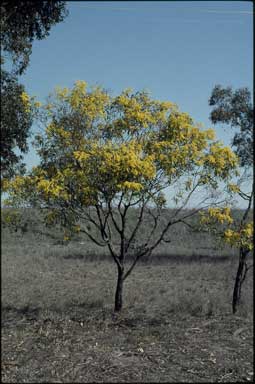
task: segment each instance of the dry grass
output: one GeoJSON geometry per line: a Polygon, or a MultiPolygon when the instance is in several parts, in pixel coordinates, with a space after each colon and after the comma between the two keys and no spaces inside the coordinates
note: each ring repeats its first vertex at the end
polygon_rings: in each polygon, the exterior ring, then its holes
{"type": "Polygon", "coordinates": [[[4,229],[2,247],[2,378],[3,382],[146,382],[238,382],[253,381],[252,274],[248,275],[243,290],[243,298],[237,316],[231,315],[231,296],[237,259],[225,250],[206,250],[206,242],[200,239],[199,246],[187,249],[162,247],[152,260],[139,264],[127,280],[124,289],[124,310],[117,316],[113,314],[113,301],[116,279],[116,272],[114,263],[89,243],[73,242],[65,246],[39,235],[25,234],[11,234],[4,229]]]}

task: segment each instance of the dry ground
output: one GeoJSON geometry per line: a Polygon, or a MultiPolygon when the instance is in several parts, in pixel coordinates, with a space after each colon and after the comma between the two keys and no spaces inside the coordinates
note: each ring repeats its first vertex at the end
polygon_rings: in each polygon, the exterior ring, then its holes
{"type": "Polygon", "coordinates": [[[85,256],[92,253],[89,244],[55,245],[39,237],[27,238],[18,234],[10,235],[5,232],[3,236],[2,253],[2,382],[7,383],[20,383],[45,382],[49,383],[94,382],[238,382],[253,381],[252,274],[248,275],[243,291],[243,299],[236,317],[231,314],[231,295],[237,260],[232,256],[223,255],[207,257],[191,253],[192,257],[166,255],[153,261],[138,265],[126,282],[124,294],[124,311],[117,317],[112,312],[116,275],[115,266],[111,261],[101,258],[94,260],[85,256]]]}

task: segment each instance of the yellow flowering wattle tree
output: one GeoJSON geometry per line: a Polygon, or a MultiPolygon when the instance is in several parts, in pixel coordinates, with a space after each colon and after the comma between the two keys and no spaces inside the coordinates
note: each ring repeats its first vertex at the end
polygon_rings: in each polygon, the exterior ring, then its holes
{"type": "Polygon", "coordinates": [[[37,136],[37,150],[42,162],[28,174],[6,183],[8,194],[8,205],[16,206],[24,204],[47,208],[46,221],[53,224],[60,223],[65,229],[65,239],[78,232],[82,233],[98,245],[107,249],[117,266],[117,284],[115,296],[115,311],[121,311],[123,284],[132,271],[139,259],[150,254],[162,241],[169,241],[172,226],[180,222],[186,222],[189,217],[210,206],[221,206],[226,203],[226,197],[219,196],[219,192],[236,171],[238,160],[230,148],[215,140],[213,129],[204,130],[186,113],[181,112],[173,103],[155,100],[145,91],[135,93],[129,89],[114,97],[100,87],[92,87],[89,91],[85,82],[77,81],[72,89],[57,88],[42,108],[46,127],[44,136],[37,136]],[[176,208],[170,211],[166,210],[166,189],[172,196],[176,208]],[[142,227],[147,219],[151,218],[149,230],[141,236],[142,227]],[[132,222],[127,222],[129,212],[135,209],[136,214],[132,222]],[[195,205],[193,210],[186,209],[192,198],[195,205]]]}

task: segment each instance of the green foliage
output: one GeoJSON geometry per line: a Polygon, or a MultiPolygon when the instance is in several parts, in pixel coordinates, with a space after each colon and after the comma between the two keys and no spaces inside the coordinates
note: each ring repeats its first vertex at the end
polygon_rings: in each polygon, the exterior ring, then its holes
{"type": "Polygon", "coordinates": [[[240,88],[234,91],[231,87],[224,88],[220,85],[216,85],[213,90],[209,101],[209,105],[214,107],[210,115],[211,120],[214,124],[221,123],[230,124],[231,127],[238,130],[233,137],[232,144],[235,149],[236,153],[241,160],[240,165],[243,166],[251,166],[253,163],[253,108],[250,91],[246,88],[240,88]]]}
{"type": "Polygon", "coordinates": [[[1,224],[3,228],[7,228],[6,227],[10,229],[10,231],[14,231],[17,232],[21,225],[22,221],[22,215],[20,211],[18,210],[6,209],[2,211],[1,216],[1,224]]]}
{"type": "Polygon", "coordinates": [[[24,72],[28,65],[34,39],[42,39],[49,35],[50,28],[55,24],[62,21],[67,14],[64,1],[2,1],[1,6],[1,64],[3,65],[10,58],[13,65],[11,73],[1,68],[1,176],[5,178],[11,178],[17,173],[24,173],[24,164],[21,163],[22,155],[18,155],[17,152],[26,153],[28,149],[28,145],[27,141],[32,123],[32,106],[28,97],[24,92],[24,86],[19,83],[16,76],[20,75],[24,72]]]}
{"type": "MultiPolygon", "coordinates": [[[[235,151],[240,160],[240,165],[244,171],[243,176],[239,178],[238,185],[229,184],[229,188],[230,192],[237,192],[241,198],[247,202],[247,206],[240,223],[234,223],[234,228],[230,227],[225,230],[223,237],[225,241],[234,247],[239,248],[239,264],[237,269],[232,302],[233,313],[235,313],[237,305],[240,302],[242,285],[245,279],[248,268],[246,260],[248,254],[253,248],[253,221],[248,222],[248,216],[251,209],[254,195],[254,181],[252,184],[250,193],[244,192],[240,188],[243,181],[247,182],[248,180],[250,169],[253,163],[253,108],[250,91],[246,88],[241,88],[233,91],[231,87],[224,88],[217,84],[213,90],[209,101],[209,105],[214,106],[211,116],[211,121],[215,124],[221,122],[229,125],[233,128],[237,129],[233,137],[232,146],[235,147],[235,151]]],[[[222,220],[218,213],[215,215],[222,220]]],[[[214,213],[214,219],[216,218],[214,213]]]]}
{"type": "Polygon", "coordinates": [[[21,163],[22,155],[17,155],[17,149],[22,153],[26,153],[28,149],[27,140],[29,136],[29,132],[32,125],[32,111],[24,102],[21,95],[24,95],[24,86],[18,82],[17,78],[2,69],[1,72],[1,177],[12,177],[17,172],[22,172],[24,169],[24,164],[21,163]]]}
{"type": "Polygon", "coordinates": [[[61,1],[20,1],[16,2],[10,1],[2,1],[1,6],[1,48],[3,52],[10,56],[14,64],[17,73],[22,74],[28,65],[33,43],[34,39],[43,39],[50,34],[49,32],[52,26],[64,20],[64,19],[67,14],[65,7],[65,2],[61,1]]]}

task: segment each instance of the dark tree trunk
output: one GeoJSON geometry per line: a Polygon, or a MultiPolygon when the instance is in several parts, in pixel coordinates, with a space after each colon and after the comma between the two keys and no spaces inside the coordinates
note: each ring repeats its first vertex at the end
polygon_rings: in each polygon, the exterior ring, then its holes
{"type": "Polygon", "coordinates": [[[239,262],[239,263],[234,286],[232,304],[232,308],[233,314],[236,313],[237,307],[240,301],[241,295],[241,287],[245,277],[245,271],[247,251],[242,248],[240,249],[239,262]]]}
{"type": "Polygon", "coordinates": [[[115,295],[115,306],[114,311],[117,312],[121,311],[122,307],[122,302],[123,284],[123,270],[120,268],[118,268],[118,274],[117,285],[115,295]]]}

